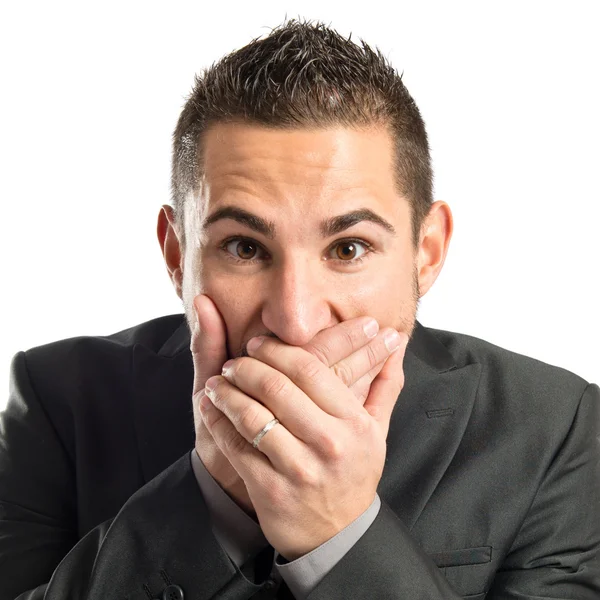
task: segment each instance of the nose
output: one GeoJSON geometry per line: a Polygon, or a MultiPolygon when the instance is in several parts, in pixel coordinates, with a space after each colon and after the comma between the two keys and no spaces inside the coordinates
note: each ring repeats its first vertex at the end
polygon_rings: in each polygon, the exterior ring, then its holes
{"type": "Polygon", "coordinates": [[[306,344],[320,331],[331,324],[332,316],[329,301],[326,296],[327,286],[319,266],[306,260],[299,259],[285,263],[273,270],[262,311],[262,324],[284,342],[291,345],[301,346],[306,344]]]}

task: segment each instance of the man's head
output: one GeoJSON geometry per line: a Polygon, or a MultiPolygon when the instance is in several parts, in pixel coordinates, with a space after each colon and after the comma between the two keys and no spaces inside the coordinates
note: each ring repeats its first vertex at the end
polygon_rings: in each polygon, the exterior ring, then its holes
{"type": "Polygon", "coordinates": [[[291,21],[224,58],[199,76],[175,129],[172,174],[173,207],[162,207],[157,231],[170,276],[183,302],[189,324],[195,323],[192,301],[197,294],[205,293],[213,299],[227,323],[229,354],[238,354],[251,336],[269,333],[292,345],[304,345],[321,329],[362,314],[375,317],[383,325],[412,333],[419,298],[430,288],[443,264],[452,230],[452,218],[447,204],[432,201],[432,177],[426,131],[418,110],[396,71],[363,41],[362,47],[322,25],[291,21]]]}

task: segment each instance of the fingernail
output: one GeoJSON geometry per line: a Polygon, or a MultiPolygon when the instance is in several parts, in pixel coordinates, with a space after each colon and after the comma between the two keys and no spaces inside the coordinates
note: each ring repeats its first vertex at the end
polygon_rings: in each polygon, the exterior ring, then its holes
{"type": "Polygon", "coordinates": [[[371,339],[377,335],[379,329],[379,325],[375,319],[370,319],[364,326],[363,328],[367,338],[371,339]]]}
{"type": "Polygon", "coordinates": [[[265,338],[263,336],[259,336],[257,337],[251,338],[247,343],[246,347],[249,352],[254,351],[263,343],[265,338]]]}
{"type": "Polygon", "coordinates": [[[232,358],[225,363],[224,364],[222,368],[222,375],[226,375],[228,370],[231,368],[235,361],[232,358]]]}
{"type": "Polygon", "coordinates": [[[208,379],[205,384],[205,390],[207,394],[208,394],[215,389],[218,380],[216,376],[208,379]]]}
{"type": "Polygon", "coordinates": [[[401,345],[401,337],[397,331],[393,330],[394,331],[389,331],[385,333],[384,338],[384,342],[386,347],[390,353],[396,351],[401,345]]]}
{"type": "Polygon", "coordinates": [[[206,394],[204,390],[201,392],[200,399],[200,408],[201,412],[203,412],[212,405],[212,403],[210,399],[206,394]]]}

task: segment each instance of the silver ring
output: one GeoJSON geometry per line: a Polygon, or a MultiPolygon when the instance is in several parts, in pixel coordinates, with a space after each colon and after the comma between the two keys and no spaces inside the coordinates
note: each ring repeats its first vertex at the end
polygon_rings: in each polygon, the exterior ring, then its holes
{"type": "Polygon", "coordinates": [[[266,434],[269,431],[279,423],[278,419],[274,418],[266,424],[253,440],[252,445],[255,448],[257,448],[259,443],[266,434]]]}

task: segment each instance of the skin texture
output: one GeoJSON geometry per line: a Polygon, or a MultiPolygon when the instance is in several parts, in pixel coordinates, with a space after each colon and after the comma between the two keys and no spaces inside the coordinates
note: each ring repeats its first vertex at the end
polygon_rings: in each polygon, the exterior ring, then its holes
{"type": "Polygon", "coordinates": [[[403,384],[402,363],[404,348],[415,322],[418,299],[429,290],[443,266],[453,228],[451,211],[445,202],[433,203],[416,248],[411,244],[410,203],[399,195],[394,184],[392,141],[385,128],[300,130],[284,131],[237,123],[213,125],[204,138],[204,175],[199,196],[186,203],[184,248],[169,205],[160,210],[157,233],[169,275],[182,301],[191,330],[195,370],[194,403],[197,436],[196,449],[209,472],[243,509],[256,516],[271,544],[289,560],[316,548],[359,516],[373,500],[385,457],[385,440],[391,412],[403,384]],[[333,218],[354,211],[369,211],[387,223],[387,227],[365,220],[333,233],[323,231],[333,218]],[[225,207],[246,211],[269,227],[260,232],[230,216],[207,224],[225,207]],[[258,450],[248,444],[274,414],[281,422],[264,437],[258,450]],[[373,339],[364,334],[365,315],[374,318],[380,330],[373,339]],[[390,353],[382,340],[394,330],[400,332],[394,343],[400,350],[390,353]],[[249,339],[267,335],[266,341],[254,352],[246,348],[249,339]],[[224,361],[238,357],[221,375],[224,361]]]}

